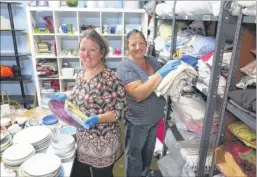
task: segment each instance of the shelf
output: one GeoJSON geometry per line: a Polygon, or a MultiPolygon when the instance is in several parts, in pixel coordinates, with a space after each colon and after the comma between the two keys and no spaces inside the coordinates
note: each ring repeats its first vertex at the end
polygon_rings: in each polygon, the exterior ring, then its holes
{"type": "Polygon", "coordinates": [[[125,56],[121,55],[117,56],[119,55],[114,55],[112,56],[106,56],[107,61],[108,60],[113,59],[121,59],[125,56]]]}
{"type": "Polygon", "coordinates": [[[55,36],[55,33],[34,33],[31,35],[36,36],[55,36]]]}
{"type": "Polygon", "coordinates": [[[252,129],[256,131],[256,118],[245,112],[241,110],[232,104],[231,103],[227,103],[227,110],[233,114],[248,126],[252,129]]]}
{"type": "MultiPolygon", "coordinates": [[[[13,52],[1,52],[0,55],[0,57],[15,57],[15,53],[13,52]]],[[[24,53],[26,52],[22,53],[24,52],[19,52],[18,55],[20,57],[24,57],[30,55],[30,53],[24,53]]]]}
{"type": "MultiPolygon", "coordinates": [[[[75,34],[58,33],[58,34],[56,34],[56,36],[79,36],[79,34],[76,33],[75,34]]],[[[80,35],[81,35],[81,34],[80,35]]]]}
{"type": "Polygon", "coordinates": [[[33,77],[30,75],[22,75],[20,78],[19,76],[13,77],[0,77],[0,81],[24,81],[29,80],[33,77]]]}
{"type": "MultiPolygon", "coordinates": [[[[218,21],[218,17],[211,15],[198,15],[186,16],[176,15],[176,20],[192,20],[196,21],[194,20],[201,21],[218,21]]],[[[156,17],[159,19],[168,19],[172,20],[174,18],[171,16],[165,16],[163,17],[161,16],[156,17]]]]}
{"type": "Polygon", "coordinates": [[[71,77],[68,77],[60,76],[60,79],[63,80],[75,80],[77,78],[75,76],[71,77]]]}
{"type": "MultiPolygon", "coordinates": [[[[14,100],[22,104],[27,103],[33,103],[34,99],[34,95],[26,95],[25,97],[25,101],[23,100],[21,95],[8,95],[11,100],[14,100]]],[[[2,101],[0,97],[1,103],[2,101]]]]}
{"type": "Polygon", "coordinates": [[[58,58],[65,58],[69,59],[72,58],[79,59],[79,56],[69,55],[58,55],[58,58]]]}
{"type": "Polygon", "coordinates": [[[9,1],[7,2],[0,1],[1,6],[3,4],[8,4],[17,5],[21,5],[23,3],[9,1]]]}
{"type": "Polygon", "coordinates": [[[45,78],[41,77],[38,77],[39,80],[58,80],[60,78],[56,77],[43,77],[45,78]]]}
{"type": "Polygon", "coordinates": [[[17,32],[26,33],[26,31],[21,29],[14,29],[16,30],[8,29],[3,29],[5,30],[0,29],[0,32],[13,32],[11,31],[17,32]]]}
{"type": "Polygon", "coordinates": [[[243,23],[256,23],[256,17],[254,16],[244,16],[243,19],[243,23]]]}
{"type": "Polygon", "coordinates": [[[101,36],[110,37],[122,37],[127,35],[124,34],[101,34],[101,36]]]}
{"type": "Polygon", "coordinates": [[[54,55],[38,55],[34,57],[37,59],[49,59],[47,58],[52,59],[58,58],[54,55]]]}

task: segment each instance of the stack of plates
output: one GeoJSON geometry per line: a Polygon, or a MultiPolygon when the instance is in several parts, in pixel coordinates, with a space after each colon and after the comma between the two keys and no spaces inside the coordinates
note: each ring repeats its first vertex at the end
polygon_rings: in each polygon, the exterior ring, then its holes
{"type": "Polygon", "coordinates": [[[13,139],[13,141],[15,144],[26,143],[33,145],[34,149],[35,149],[36,153],[45,151],[49,146],[51,142],[52,133],[50,129],[46,127],[42,126],[33,126],[25,129],[24,129],[16,134],[15,135],[13,139]]]}
{"type": "Polygon", "coordinates": [[[62,165],[61,167],[61,162],[59,158],[57,156],[50,154],[39,153],[37,154],[36,154],[24,162],[21,166],[19,170],[19,175],[21,176],[36,177],[63,177],[64,175],[64,171],[62,165]]]}
{"type": "Polygon", "coordinates": [[[35,150],[33,146],[30,144],[15,144],[6,149],[3,154],[3,161],[6,167],[10,169],[18,169],[22,163],[26,161],[28,159],[35,154],[35,150]]]}
{"type": "Polygon", "coordinates": [[[1,130],[0,139],[1,140],[0,143],[0,151],[1,157],[3,153],[6,149],[12,145],[12,137],[9,132],[5,130],[1,130]]]}

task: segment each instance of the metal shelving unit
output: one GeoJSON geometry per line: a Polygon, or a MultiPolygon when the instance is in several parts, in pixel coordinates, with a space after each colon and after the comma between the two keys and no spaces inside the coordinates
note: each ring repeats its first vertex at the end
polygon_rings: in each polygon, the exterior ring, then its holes
{"type": "Polygon", "coordinates": [[[239,119],[252,129],[256,131],[256,118],[245,112],[237,108],[237,107],[230,103],[227,103],[226,109],[233,114],[239,119]]]}
{"type": "MultiPolygon", "coordinates": [[[[230,103],[229,104],[228,93],[231,91],[235,89],[236,75],[238,67],[239,57],[241,45],[242,35],[244,30],[243,24],[252,23],[256,23],[256,17],[250,16],[244,16],[241,9],[238,17],[236,17],[237,21],[236,22],[236,31],[234,37],[233,49],[232,54],[232,58],[230,64],[228,76],[226,85],[226,89],[223,98],[223,102],[221,111],[221,115],[219,125],[217,137],[215,147],[216,148],[225,142],[225,135],[227,119],[227,112],[229,112],[236,116],[236,117],[247,125],[251,128],[256,131],[256,118],[245,112],[244,112],[235,106],[230,103]]],[[[210,171],[210,175],[214,174],[216,167],[215,163],[213,158],[212,166],[210,171]]]]}
{"type": "MultiPolygon", "coordinates": [[[[238,27],[239,20],[249,23],[254,22],[255,19],[250,17],[243,17],[242,14],[238,17],[231,16],[229,11],[229,7],[231,6],[232,1],[222,1],[220,9],[220,13],[218,17],[211,15],[182,16],[177,15],[173,15],[173,17],[155,17],[155,38],[157,33],[156,30],[157,19],[168,19],[172,20],[172,29],[171,52],[171,56],[175,51],[176,47],[175,46],[176,42],[177,30],[177,21],[191,20],[212,21],[217,21],[218,24],[216,32],[216,45],[215,52],[213,58],[213,65],[211,71],[211,77],[208,90],[200,90],[201,93],[207,97],[206,106],[204,120],[204,126],[202,132],[202,136],[199,145],[199,150],[198,163],[196,172],[196,176],[200,177],[213,174],[213,170],[206,172],[205,168],[205,164],[207,156],[208,148],[215,146],[215,141],[211,140],[211,131],[210,131],[213,120],[213,116],[215,111],[220,105],[220,103],[222,107],[221,112],[221,121],[225,122],[224,115],[226,108],[223,104],[227,102],[227,90],[225,95],[221,98],[217,93],[219,81],[219,77],[224,53],[225,49],[225,43],[231,35],[225,31],[234,31],[232,28],[238,27]]],[[[168,97],[166,105],[165,129],[165,133],[168,127],[167,120],[169,117],[171,111],[172,111],[170,107],[171,101],[168,97]]],[[[236,62],[235,55],[238,56],[238,40],[239,39],[235,38],[234,42],[233,57],[233,62],[236,62]]],[[[239,36],[239,32],[241,35],[241,29],[236,28],[235,36],[239,36]]],[[[172,127],[172,131],[175,137],[176,137],[178,131],[173,128],[172,127]]],[[[166,155],[167,149],[164,143],[163,151],[163,155],[166,155]]],[[[175,13],[176,0],[174,3],[173,14],[175,13]]],[[[224,133],[218,132],[218,136],[224,133]]],[[[231,81],[228,81],[229,86],[231,81]]],[[[179,137],[177,140],[181,140],[179,137]]],[[[234,66],[234,64],[231,65],[234,66]]],[[[231,76],[231,70],[230,73],[231,76]]]]}
{"type": "Polygon", "coordinates": [[[27,57],[28,55],[28,53],[19,53],[16,39],[16,33],[23,33],[24,31],[19,29],[15,29],[13,16],[12,11],[12,6],[15,7],[20,7],[16,5],[20,5],[22,3],[12,2],[0,2],[1,8],[7,8],[8,10],[9,17],[11,29],[9,30],[0,30],[1,33],[11,33],[12,37],[13,46],[14,48],[14,52],[7,52],[1,51],[0,58],[2,60],[6,60],[6,58],[15,58],[16,64],[18,69],[17,70],[17,75],[13,77],[0,77],[1,84],[3,84],[3,81],[19,82],[20,87],[21,91],[21,96],[19,96],[20,103],[22,103],[23,104],[26,109],[28,105],[27,105],[30,99],[27,98],[31,97],[29,98],[33,97],[28,95],[26,97],[24,86],[24,81],[27,81],[31,79],[33,77],[30,75],[22,75],[21,71],[20,58],[21,57],[27,57]]]}

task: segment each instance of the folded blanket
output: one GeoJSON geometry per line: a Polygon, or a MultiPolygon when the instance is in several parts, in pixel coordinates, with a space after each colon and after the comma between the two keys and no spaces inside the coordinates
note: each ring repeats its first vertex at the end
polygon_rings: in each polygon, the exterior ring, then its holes
{"type": "MultiPolygon", "coordinates": [[[[195,148],[181,148],[180,151],[180,153],[185,161],[186,161],[186,166],[188,166],[192,168],[194,170],[196,170],[198,162],[199,153],[199,149],[195,148]]],[[[207,153],[206,164],[205,162],[205,167],[207,170],[211,167],[212,161],[212,155],[213,153],[210,149],[207,153]]]]}
{"type": "Polygon", "coordinates": [[[187,85],[192,84],[192,80],[197,77],[197,73],[193,67],[183,62],[178,67],[178,68],[169,73],[166,77],[164,77],[155,90],[155,92],[157,96],[161,96],[162,95],[166,97],[170,96],[172,101],[177,102],[178,102],[182,90],[185,85],[187,85]]]}
{"type": "Polygon", "coordinates": [[[245,146],[239,142],[236,142],[232,143],[226,143],[225,145],[225,149],[232,155],[234,159],[241,169],[247,176],[248,177],[255,177],[256,175],[256,151],[253,149],[246,146],[245,146]]]}

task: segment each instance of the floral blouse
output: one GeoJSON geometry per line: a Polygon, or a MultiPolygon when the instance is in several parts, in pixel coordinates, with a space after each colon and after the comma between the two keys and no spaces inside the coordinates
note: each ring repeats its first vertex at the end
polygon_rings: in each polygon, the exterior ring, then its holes
{"type": "MultiPolygon", "coordinates": [[[[73,89],[68,99],[73,103],[78,106],[80,110],[88,116],[102,114],[108,111],[112,111],[115,115],[118,120],[124,118],[126,109],[126,94],[123,86],[119,80],[115,72],[107,68],[97,75],[88,82],[84,81],[83,82],[83,78],[85,70],[81,70],[78,74],[76,84],[73,89]]],[[[91,165],[97,168],[102,168],[107,167],[113,164],[123,154],[122,145],[121,134],[121,130],[117,122],[112,123],[99,123],[94,127],[88,130],[84,130],[80,131],[76,134],[77,142],[77,155],[78,161],[91,165]]]]}

